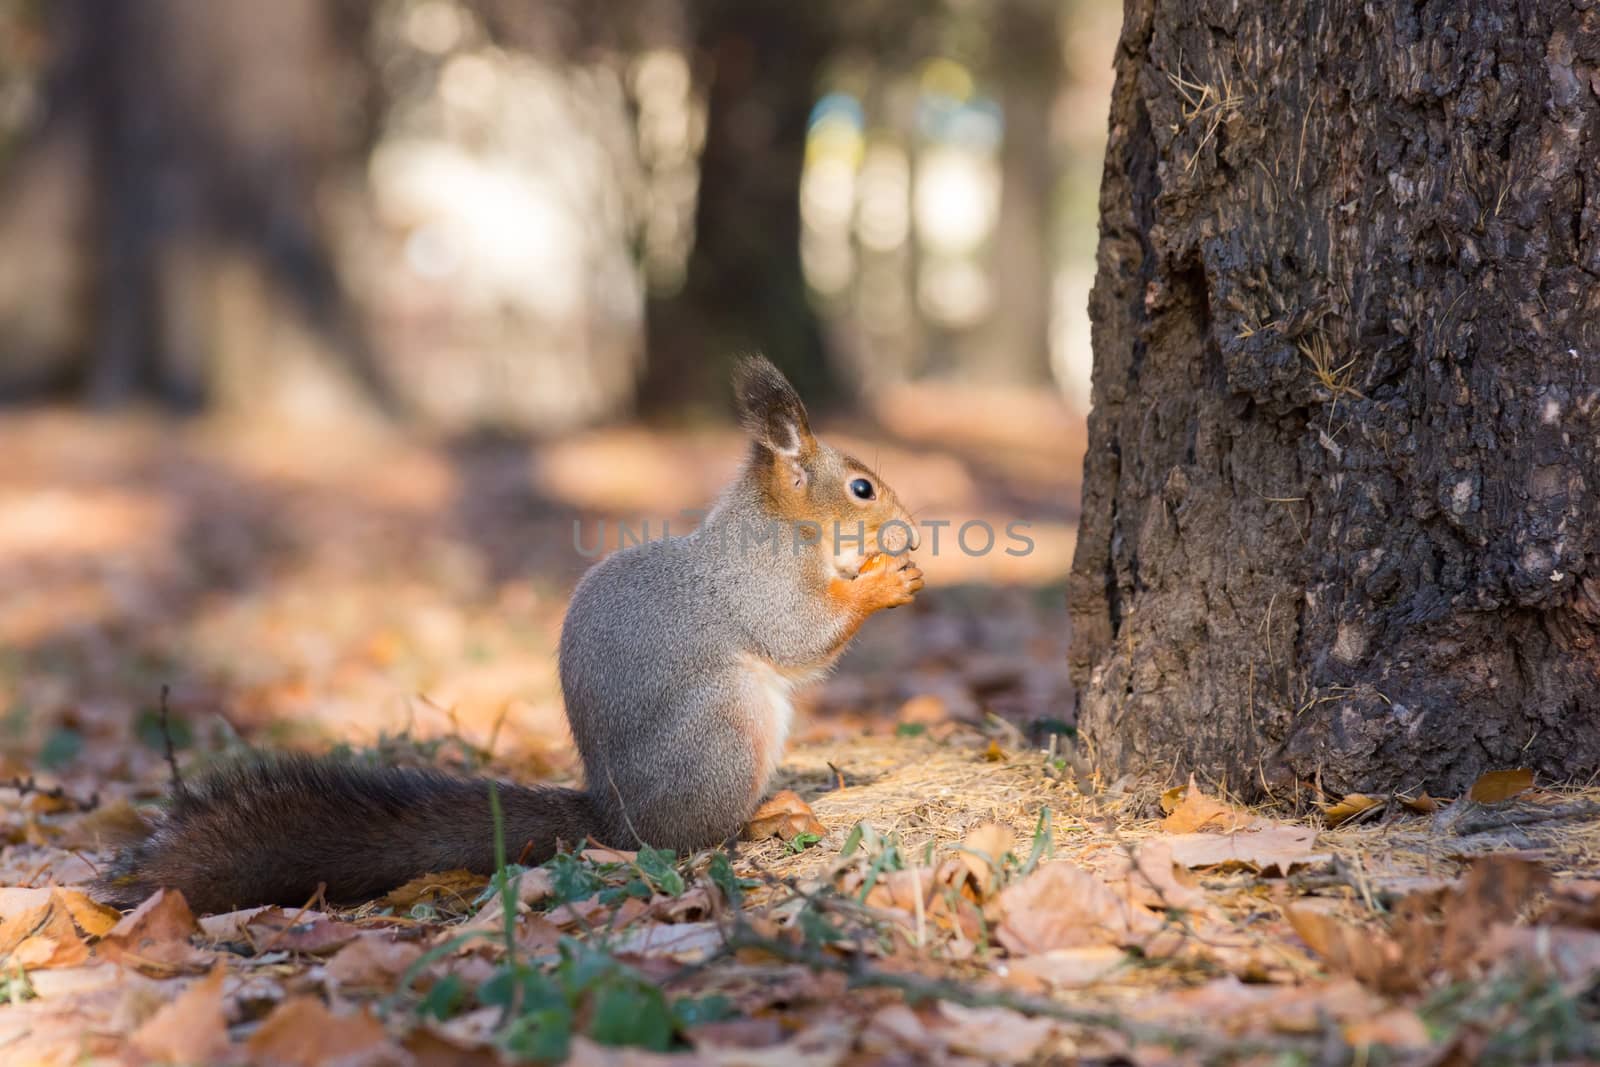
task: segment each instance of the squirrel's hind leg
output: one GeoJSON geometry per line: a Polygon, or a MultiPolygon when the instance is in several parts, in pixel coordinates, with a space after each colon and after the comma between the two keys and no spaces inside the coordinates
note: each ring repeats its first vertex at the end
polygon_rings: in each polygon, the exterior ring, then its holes
{"type": "Polygon", "coordinates": [[[766,709],[754,706],[741,685],[720,691],[714,703],[701,702],[695,715],[684,719],[648,743],[631,748],[626,765],[589,767],[588,789],[597,809],[604,813],[611,845],[635,849],[642,844],[671,849],[682,855],[722,844],[740,832],[764,793],[770,768],[762,746],[774,741],[781,747],[781,739],[763,736],[759,723],[766,709]]]}

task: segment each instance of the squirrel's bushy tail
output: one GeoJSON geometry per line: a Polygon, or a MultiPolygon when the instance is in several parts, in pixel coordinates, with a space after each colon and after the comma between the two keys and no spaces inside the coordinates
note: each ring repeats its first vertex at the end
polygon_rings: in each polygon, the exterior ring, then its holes
{"type": "MultiPolygon", "coordinates": [[[[461,868],[487,874],[494,870],[493,823],[487,780],[461,778],[429,770],[368,767],[341,761],[283,757],[244,762],[174,792],[172,807],[146,839],[120,852],[111,870],[93,887],[98,898],[117,907],[133,907],[159,887],[178,888],[198,915],[263,904],[300,905],[313,897],[320,883],[329,902],[352,902],[373,898],[421,874],[461,868]]],[[[555,787],[527,788],[500,784],[497,789],[504,818],[507,862],[541,862],[554,853],[558,841],[573,845],[599,831],[599,820],[586,792],[555,787]]]]}

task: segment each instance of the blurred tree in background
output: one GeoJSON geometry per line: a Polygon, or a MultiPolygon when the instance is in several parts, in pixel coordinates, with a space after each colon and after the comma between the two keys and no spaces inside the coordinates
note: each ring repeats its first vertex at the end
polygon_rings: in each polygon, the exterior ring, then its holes
{"type": "Polygon", "coordinates": [[[1116,5],[1060,0],[749,2],[518,0],[212,0],[0,0],[0,392],[9,397],[73,396],[108,405],[151,396],[176,406],[340,411],[365,400],[441,427],[552,431],[613,416],[639,404],[665,411],[721,405],[725,362],[740,350],[765,349],[818,398],[921,377],[1010,384],[1075,383],[1088,364],[1081,308],[1104,115],[1081,115],[1082,87],[1105,93],[1116,5]]]}

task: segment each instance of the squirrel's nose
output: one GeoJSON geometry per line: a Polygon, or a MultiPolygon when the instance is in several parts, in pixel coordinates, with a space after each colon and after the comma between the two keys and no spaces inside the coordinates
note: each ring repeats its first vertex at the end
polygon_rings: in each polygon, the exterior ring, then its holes
{"type": "Polygon", "coordinates": [[[909,531],[908,538],[908,550],[913,551],[918,550],[920,543],[920,534],[914,522],[908,519],[905,520],[909,531]]]}

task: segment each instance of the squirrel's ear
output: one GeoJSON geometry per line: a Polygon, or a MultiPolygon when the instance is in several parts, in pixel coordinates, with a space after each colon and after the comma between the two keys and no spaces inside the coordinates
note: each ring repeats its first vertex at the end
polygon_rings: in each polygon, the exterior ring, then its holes
{"type": "Polygon", "coordinates": [[[795,460],[811,452],[815,447],[804,406],[798,394],[784,376],[764,357],[757,355],[742,359],[734,371],[734,384],[740,422],[757,443],[782,458],[795,460]]]}

